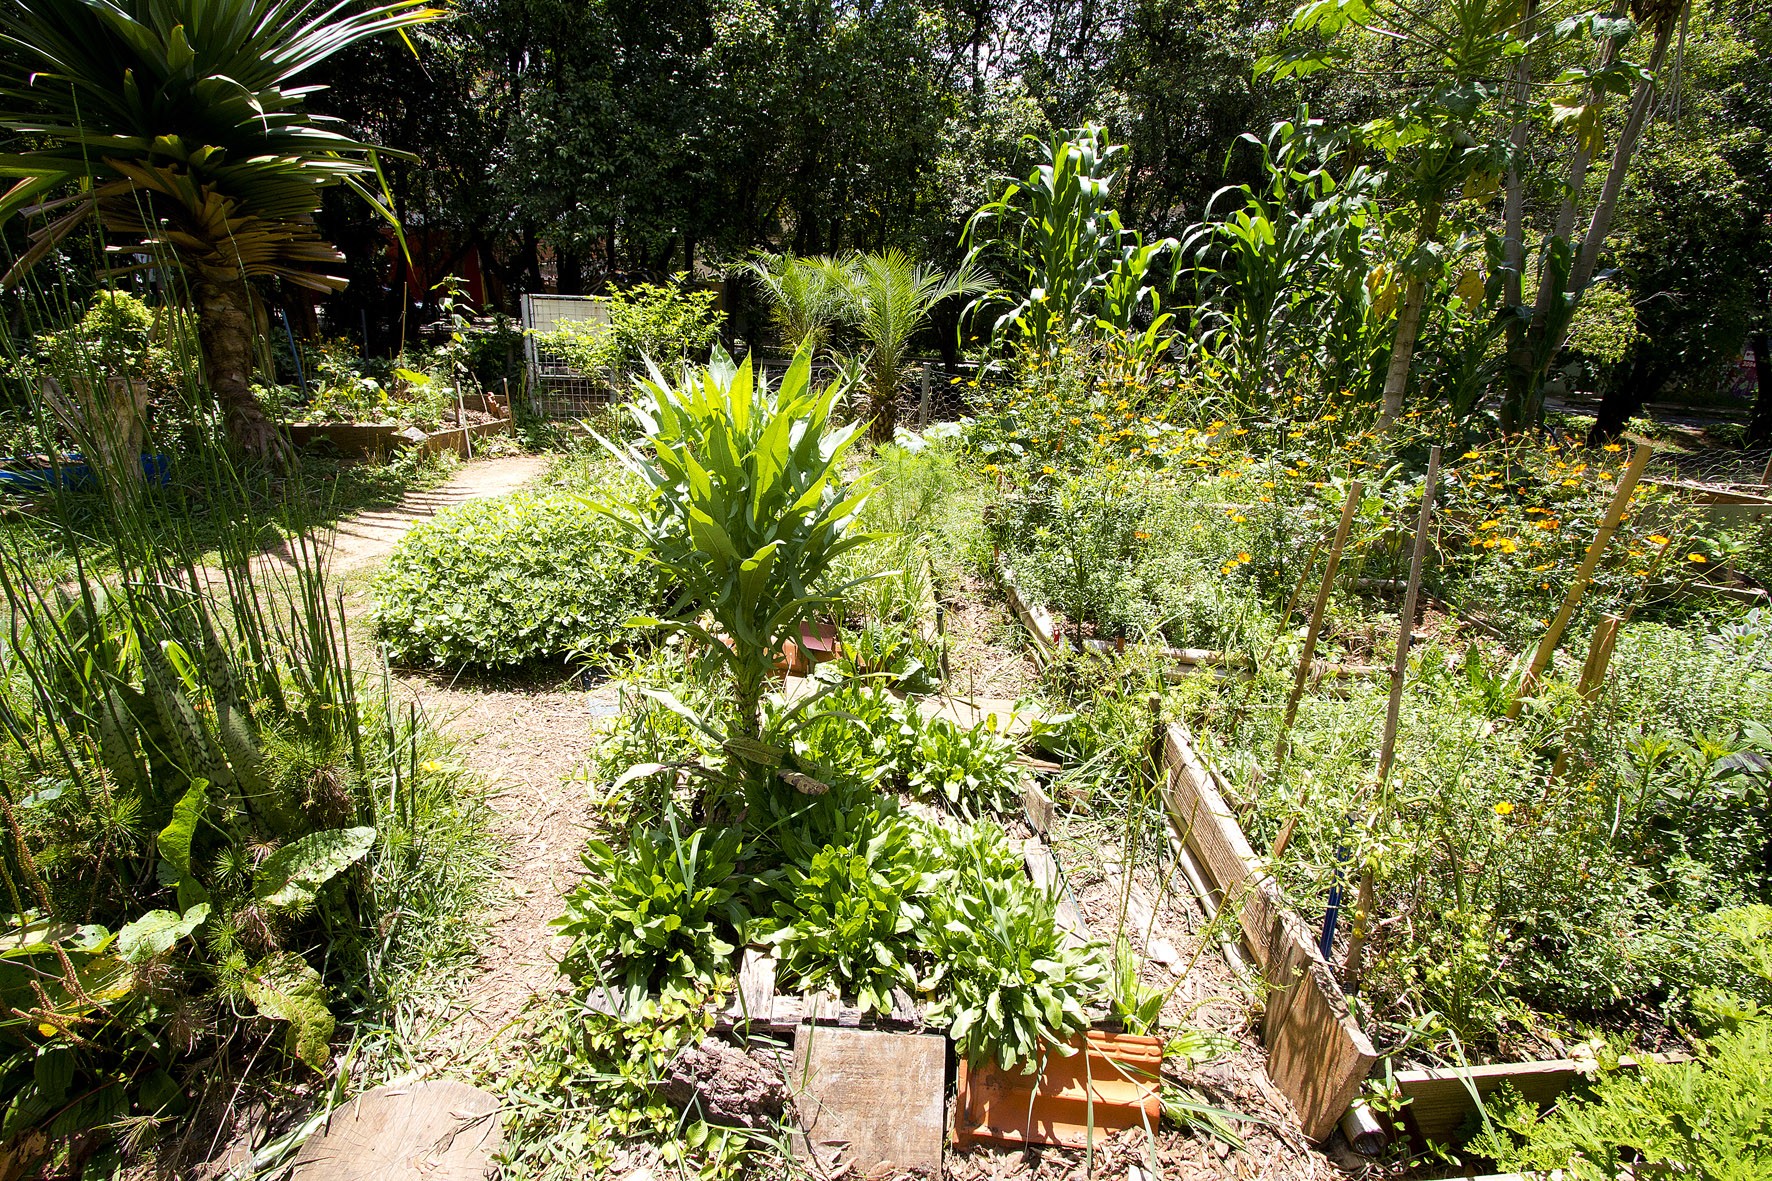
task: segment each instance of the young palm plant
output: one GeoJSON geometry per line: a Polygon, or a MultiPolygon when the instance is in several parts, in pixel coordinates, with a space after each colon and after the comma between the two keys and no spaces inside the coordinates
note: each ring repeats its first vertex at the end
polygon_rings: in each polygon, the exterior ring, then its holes
{"type": "Polygon", "coordinates": [[[839,387],[813,388],[810,375],[811,348],[803,344],[777,389],[754,377],[749,358],[737,366],[718,349],[710,366],[674,384],[654,365],[629,408],[641,437],[628,448],[605,444],[651,488],[651,504],[637,510],[621,506],[605,509],[626,527],[640,548],[681,590],[666,626],[697,639],[725,665],[732,678],[736,709],[735,725],[720,738],[730,752],[743,759],[756,754],[764,690],[787,641],[799,638],[801,626],[840,597],[848,586],[828,587],[828,575],[842,555],[872,538],[852,528],[867,493],[845,483],[839,466],[860,425],[831,430],[831,413],[839,387]]]}
{"type": "Polygon", "coordinates": [[[279,438],[250,390],[254,312],[248,280],[273,276],[319,292],[341,289],[347,279],[331,271],[343,257],[318,235],[312,221],[323,187],[346,184],[391,220],[392,212],[367,186],[379,173],[372,147],[342,134],[340,122],[308,112],[299,77],[338,51],[376,35],[432,20],[441,13],[417,0],[398,0],[361,6],[324,6],[313,0],[5,0],[0,3],[0,62],[9,81],[0,90],[7,112],[0,126],[37,146],[0,155],[0,175],[17,179],[0,200],[0,225],[15,215],[43,217],[24,252],[2,280],[10,286],[78,227],[95,218],[131,250],[146,246],[181,269],[195,312],[205,378],[225,415],[231,439],[251,452],[279,453],[279,438]]]}
{"type": "Polygon", "coordinates": [[[863,362],[869,401],[870,438],[877,444],[891,441],[895,429],[897,391],[909,368],[908,360],[911,337],[928,324],[932,308],[948,299],[969,294],[981,294],[992,287],[991,277],[969,261],[949,275],[916,263],[903,251],[893,247],[884,252],[855,257],[841,270],[848,320],[869,349],[863,362]]]}
{"type": "Polygon", "coordinates": [[[741,270],[755,279],[769,307],[771,321],[785,350],[796,353],[803,345],[810,344],[815,354],[827,345],[833,329],[843,317],[845,288],[842,263],[828,257],[805,258],[784,254],[763,254],[743,264],[741,270]]]}

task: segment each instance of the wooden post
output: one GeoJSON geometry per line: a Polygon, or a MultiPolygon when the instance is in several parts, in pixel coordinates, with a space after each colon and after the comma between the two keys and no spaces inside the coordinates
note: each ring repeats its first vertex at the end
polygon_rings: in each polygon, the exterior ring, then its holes
{"type": "MultiPolygon", "coordinates": [[[[1431,451],[1412,550],[1410,568],[1402,607],[1377,777],[1381,810],[1385,783],[1393,763],[1401,704],[1427,542],[1431,525],[1442,448],[1435,446],[1431,451]]],[[[1349,990],[1357,989],[1363,966],[1364,952],[1370,936],[1372,913],[1375,907],[1375,884],[1370,864],[1362,868],[1345,967],[1345,979],[1349,990]]]]}
{"type": "Polygon", "coordinates": [[[1420,584],[1437,485],[1441,448],[1435,445],[1431,452],[1412,550],[1411,561],[1399,628],[1395,657],[1392,667],[1390,693],[1377,776],[1381,786],[1387,777],[1394,758],[1396,734],[1400,717],[1400,706],[1419,595],[1420,584]]]}
{"type": "Polygon", "coordinates": [[[1619,526],[1638,481],[1653,455],[1653,447],[1643,442],[1637,448],[1626,469],[1621,475],[1611,503],[1562,603],[1535,652],[1507,714],[1510,719],[1519,717],[1525,698],[1529,696],[1550,660],[1565,629],[1582,599],[1604,550],[1619,526]]]}
{"type": "Polygon", "coordinates": [[[1768,492],[1772,492],[1772,456],[1769,456],[1766,467],[1762,475],[1761,484],[1768,492]]]}
{"type": "Polygon", "coordinates": [[[1356,480],[1351,483],[1327,560],[1327,564],[1313,609],[1303,650],[1275,745],[1276,770],[1284,757],[1287,737],[1312,667],[1315,646],[1320,632],[1327,603],[1353,517],[1363,495],[1363,482],[1356,480]]]}

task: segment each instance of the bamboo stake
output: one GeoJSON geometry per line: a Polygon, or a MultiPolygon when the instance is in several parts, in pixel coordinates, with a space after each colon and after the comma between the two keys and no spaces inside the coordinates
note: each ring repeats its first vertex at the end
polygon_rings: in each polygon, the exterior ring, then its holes
{"type": "Polygon", "coordinates": [[[1562,603],[1540,643],[1507,712],[1509,719],[1518,718],[1525,700],[1536,686],[1567,626],[1583,597],[1605,548],[1617,530],[1640,477],[1653,455],[1653,447],[1643,442],[1637,448],[1626,469],[1621,475],[1611,503],[1562,603]]]}
{"type": "MultiPolygon", "coordinates": [[[[1432,520],[1442,449],[1435,445],[1431,451],[1415,533],[1392,670],[1389,698],[1377,774],[1381,819],[1386,781],[1393,765],[1401,705],[1427,543],[1432,520]]],[[[1345,982],[1350,991],[1358,988],[1375,905],[1375,886],[1373,870],[1368,862],[1362,869],[1345,968],[1345,982]]]]}
{"type": "Polygon", "coordinates": [[[1578,704],[1565,731],[1564,740],[1551,771],[1551,780],[1561,779],[1567,760],[1569,747],[1577,732],[1580,723],[1602,688],[1619,630],[1624,621],[1622,616],[1609,614],[1602,617],[1591,639],[1589,650],[1578,684],[1578,704]]]}
{"type": "Polygon", "coordinates": [[[1275,756],[1276,772],[1284,756],[1287,737],[1312,668],[1315,646],[1320,633],[1329,596],[1355,512],[1363,494],[1363,482],[1356,480],[1351,483],[1331,546],[1326,567],[1314,605],[1296,675],[1276,741],[1275,756]]]}
{"type": "Polygon", "coordinates": [[[1432,516],[1442,449],[1435,445],[1431,451],[1413,545],[1411,561],[1401,615],[1395,658],[1392,665],[1390,692],[1377,776],[1381,786],[1388,775],[1394,758],[1396,735],[1400,718],[1400,707],[1419,596],[1421,579],[1432,516]]]}

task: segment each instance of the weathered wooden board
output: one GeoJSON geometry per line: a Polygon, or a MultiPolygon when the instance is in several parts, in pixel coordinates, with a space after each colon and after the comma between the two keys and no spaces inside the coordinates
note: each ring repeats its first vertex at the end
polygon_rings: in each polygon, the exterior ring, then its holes
{"type": "Polygon", "coordinates": [[[1379,1055],[1350,1013],[1345,996],[1299,918],[1283,910],[1278,911],[1265,974],[1273,990],[1269,995],[1262,1025],[1269,1076],[1294,1105],[1306,1135],[1315,1142],[1329,1137],[1357,1095],[1379,1055]]]}
{"type": "MultiPolygon", "coordinates": [[[[1396,1071],[1394,1077],[1402,1096],[1410,1101],[1403,1113],[1404,1126],[1423,1147],[1428,1140],[1449,1144],[1477,1113],[1472,1093],[1485,1098],[1502,1086],[1510,1085],[1526,1099],[1542,1107],[1548,1105],[1585,1080],[1592,1065],[1569,1059],[1558,1059],[1456,1068],[1413,1069],[1396,1071]]],[[[1687,1061],[1688,1055],[1656,1055],[1657,1062],[1687,1061]]],[[[1638,1059],[1621,1057],[1620,1066],[1627,1069],[1637,1066],[1638,1059]]]]}
{"type": "Polygon", "coordinates": [[[1089,942],[1087,925],[1079,909],[1063,888],[1062,873],[1051,851],[1039,837],[1030,837],[1023,841],[1024,859],[1031,879],[1037,888],[1057,898],[1055,919],[1066,944],[1079,945],[1089,942]]]}
{"type": "Polygon", "coordinates": [[[807,1024],[797,1028],[794,1041],[793,1102],[800,1133],[794,1137],[797,1156],[816,1161],[831,1174],[851,1165],[859,1176],[873,1175],[884,1166],[940,1174],[945,1130],[946,1040],[943,1036],[849,1030],[807,1024]]]}
{"type": "Polygon", "coordinates": [[[374,1088],[334,1112],[325,1127],[307,1140],[297,1157],[291,1177],[296,1181],[480,1181],[496,1173],[492,1158],[502,1144],[498,1098],[484,1091],[449,1079],[374,1088]]]}
{"type": "Polygon", "coordinates": [[[1268,1074],[1293,1103],[1307,1137],[1319,1141],[1331,1134],[1377,1059],[1376,1051],[1351,1016],[1344,995],[1299,920],[1286,909],[1276,883],[1263,871],[1213,775],[1193,747],[1184,726],[1172,725],[1165,731],[1163,796],[1179,835],[1207,873],[1220,905],[1235,910],[1249,952],[1271,987],[1263,1022],[1268,1074]]]}

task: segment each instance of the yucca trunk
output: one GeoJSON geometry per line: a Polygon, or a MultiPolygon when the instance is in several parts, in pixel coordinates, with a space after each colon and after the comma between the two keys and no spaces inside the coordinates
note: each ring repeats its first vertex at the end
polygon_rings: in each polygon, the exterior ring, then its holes
{"type": "Polygon", "coordinates": [[[287,446],[251,390],[253,317],[250,291],[244,277],[192,276],[192,293],[204,377],[221,410],[229,440],[245,454],[282,460],[287,446]]]}

